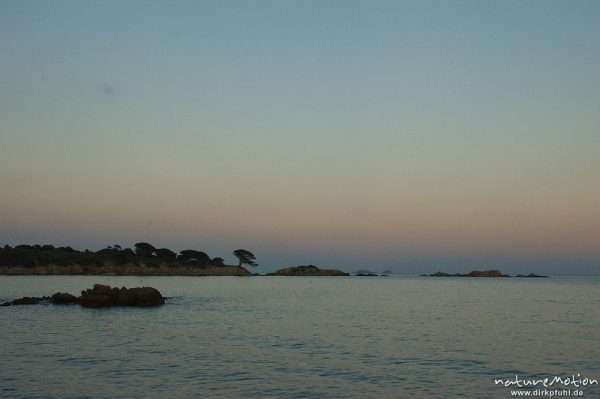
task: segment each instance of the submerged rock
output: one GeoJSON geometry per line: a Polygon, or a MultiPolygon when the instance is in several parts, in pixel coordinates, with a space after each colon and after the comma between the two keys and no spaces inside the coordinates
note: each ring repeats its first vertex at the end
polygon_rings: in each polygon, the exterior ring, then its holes
{"type": "Polygon", "coordinates": [[[95,284],[92,289],[88,289],[81,292],[80,304],[85,307],[99,307],[122,306],[134,306],[143,307],[163,305],[165,302],[163,297],[157,289],[151,287],[125,288],[126,287],[118,288],[99,284],[95,284]]]}
{"type": "Polygon", "coordinates": [[[37,304],[41,302],[46,301],[50,298],[46,296],[42,297],[25,297],[2,303],[0,306],[26,305],[28,305],[37,304]]]}

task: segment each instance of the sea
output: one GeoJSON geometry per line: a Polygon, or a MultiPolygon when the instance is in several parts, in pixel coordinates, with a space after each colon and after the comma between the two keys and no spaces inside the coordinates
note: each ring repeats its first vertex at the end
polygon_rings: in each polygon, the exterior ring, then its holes
{"type": "Polygon", "coordinates": [[[44,296],[60,291],[76,294],[96,283],[127,287],[152,286],[168,298],[164,306],[153,308],[119,308],[89,309],[74,305],[37,305],[0,307],[0,398],[420,398],[514,398],[516,391],[537,391],[539,397],[600,397],[600,388],[593,380],[600,380],[600,277],[500,278],[444,278],[399,276],[377,277],[154,277],[120,276],[0,276],[0,302],[27,296],[44,296]]]}

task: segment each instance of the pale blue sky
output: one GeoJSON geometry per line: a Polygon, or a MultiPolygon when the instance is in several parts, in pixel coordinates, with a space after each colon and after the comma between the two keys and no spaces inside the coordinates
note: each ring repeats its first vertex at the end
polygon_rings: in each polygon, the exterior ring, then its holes
{"type": "Polygon", "coordinates": [[[232,261],[230,251],[241,246],[255,251],[264,271],[291,264],[310,263],[353,270],[360,267],[410,273],[498,266],[507,272],[600,273],[600,114],[600,3],[596,1],[122,1],[0,1],[0,243],[48,242],[95,249],[114,243],[129,245],[141,240],[176,249],[196,248],[232,261]]]}

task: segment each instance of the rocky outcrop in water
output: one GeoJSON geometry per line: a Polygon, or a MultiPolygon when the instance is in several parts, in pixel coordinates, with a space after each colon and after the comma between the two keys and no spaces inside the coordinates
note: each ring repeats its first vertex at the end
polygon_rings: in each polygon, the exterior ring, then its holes
{"type": "Polygon", "coordinates": [[[70,304],[79,304],[82,306],[95,308],[102,307],[121,306],[144,307],[164,305],[165,300],[159,291],[151,287],[125,288],[110,287],[106,285],[96,284],[92,288],[82,291],[80,298],[68,293],[57,292],[50,297],[46,296],[42,297],[26,297],[3,303],[0,306],[27,305],[36,304],[44,302],[48,302],[59,305],[70,304]]]}
{"type": "Polygon", "coordinates": [[[427,275],[433,277],[510,277],[507,275],[503,275],[499,270],[493,269],[495,270],[471,271],[470,273],[464,274],[455,273],[451,274],[442,272],[438,272],[427,275]]]}
{"type": "Polygon", "coordinates": [[[378,276],[376,272],[368,271],[370,270],[361,269],[355,273],[355,276],[366,277],[371,277],[378,276]]]}
{"type": "Polygon", "coordinates": [[[80,304],[85,307],[99,307],[122,306],[136,306],[140,307],[157,306],[164,304],[164,299],[158,290],[152,287],[128,288],[117,288],[99,284],[95,284],[92,289],[88,289],[81,292],[80,304]]]}
{"type": "Polygon", "coordinates": [[[514,277],[522,278],[520,277],[527,278],[546,278],[549,276],[543,275],[538,275],[534,273],[530,273],[526,275],[519,274],[514,277]]]}
{"type": "MultiPolygon", "coordinates": [[[[457,273],[451,274],[443,272],[438,271],[438,272],[430,274],[427,276],[436,277],[464,277],[467,275],[457,273]]],[[[423,275],[426,276],[428,275],[423,275]]]]}
{"type": "Polygon", "coordinates": [[[321,269],[316,266],[312,265],[304,266],[291,267],[280,269],[272,273],[267,274],[267,276],[348,276],[349,274],[345,272],[339,270],[333,269],[321,269]]]}
{"type": "Polygon", "coordinates": [[[79,303],[79,298],[71,294],[67,293],[65,293],[57,292],[51,296],[50,301],[54,304],[74,304],[79,303]]]}
{"type": "Polygon", "coordinates": [[[500,271],[495,269],[495,270],[474,271],[472,271],[465,276],[469,277],[502,277],[504,276],[500,271]]]}

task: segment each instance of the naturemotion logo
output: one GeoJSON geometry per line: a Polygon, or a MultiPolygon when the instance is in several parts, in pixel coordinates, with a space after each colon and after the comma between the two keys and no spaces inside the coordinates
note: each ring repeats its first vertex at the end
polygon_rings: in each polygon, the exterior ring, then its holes
{"type": "Polygon", "coordinates": [[[498,378],[494,379],[495,385],[499,385],[507,388],[511,388],[510,396],[515,397],[535,397],[539,398],[544,397],[550,398],[555,397],[580,397],[585,395],[581,388],[593,385],[598,385],[598,379],[593,378],[583,377],[578,373],[577,375],[573,374],[570,376],[552,376],[541,378],[534,377],[526,378],[522,378],[516,373],[514,378],[504,379],[498,378]]]}
{"type": "Polygon", "coordinates": [[[505,387],[516,387],[520,388],[542,386],[546,388],[554,386],[555,384],[559,384],[565,387],[576,387],[574,388],[584,387],[590,385],[598,385],[598,379],[583,377],[578,372],[577,376],[573,375],[564,377],[558,376],[548,377],[536,379],[534,378],[520,378],[516,373],[514,379],[494,379],[495,385],[502,385],[505,387]]]}

